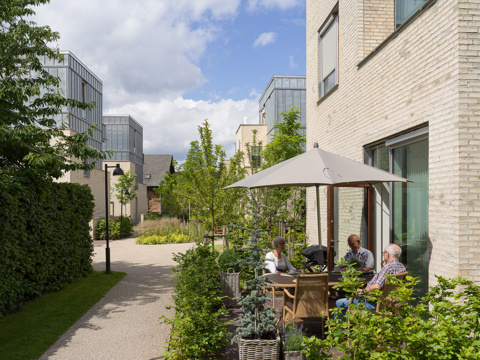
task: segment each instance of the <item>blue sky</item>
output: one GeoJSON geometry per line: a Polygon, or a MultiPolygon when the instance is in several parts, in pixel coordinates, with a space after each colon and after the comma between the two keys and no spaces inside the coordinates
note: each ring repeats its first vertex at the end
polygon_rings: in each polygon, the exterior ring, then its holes
{"type": "Polygon", "coordinates": [[[176,160],[183,160],[191,142],[199,138],[197,128],[207,117],[211,124],[215,143],[223,146],[229,156],[234,155],[235,133],[246,115],[251,123],[258,123],[258,100],[273,74],[305,75],[305,0],[138,0],[134,1],[116,0],[51,0],[50,4],[34,8],[37,13],[35,20],[40,24],[46,24],[62,35],[56,47],[72,52],[103,81],[103,113],[108,114],[129,114],[144,127],[144,154],[173,154],[176,160]]]}

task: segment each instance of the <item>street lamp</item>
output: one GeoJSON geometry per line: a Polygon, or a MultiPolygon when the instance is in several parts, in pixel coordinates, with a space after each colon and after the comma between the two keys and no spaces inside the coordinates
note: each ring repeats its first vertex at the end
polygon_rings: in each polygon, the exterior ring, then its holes
{"type": "Polygon", "coordinates": [[[106,214],[106,274],[110,273],[110,259],[109,236],[109,214],[108,191],[108,168],[116,168],[113,172],[113,176],[119,176],[124,175],[124,171],[120,168],[120,164],[116,164],[116,166],[110,166],[105,163],[105,192],[106,214]]]}

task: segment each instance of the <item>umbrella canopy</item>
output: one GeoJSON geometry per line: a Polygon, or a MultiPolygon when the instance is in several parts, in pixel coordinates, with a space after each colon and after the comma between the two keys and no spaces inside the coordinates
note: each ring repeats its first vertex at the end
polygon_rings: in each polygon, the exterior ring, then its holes
{"type": "MultiPolygon", "coordinates": [[[[317,204],[318,244],[322,247],[321,237],[320,214],[319,185],[368,185],[385,182],[408,182],[409,180],[365,164],[354,161],[318,148],[318,144],[314,143],[314,148],[302,154],[273,166],[248,177],[224,188],[224,189],[240,187],[253,188],[280,186],[316,187],[317,204]]],[[[323,253],[320,251],[319,257],[323,264],[323,253]]]]}
{"type": "Polygon", "coordinates": [[[257,173],[224,188],[241,187],[254,188],[280,186],[292,186],[309,187],[319,185],[371,184],[385,182],[407,182],[408,180],[403,178],[365,164],[354,161],[338,155],[336,155],[316,147],[302,154],[273,166],[257,173]]]}

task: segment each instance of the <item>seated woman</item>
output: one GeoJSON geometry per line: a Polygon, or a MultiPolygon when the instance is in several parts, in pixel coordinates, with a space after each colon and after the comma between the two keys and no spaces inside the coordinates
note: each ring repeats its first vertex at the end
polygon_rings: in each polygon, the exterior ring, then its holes
{"type": "Polygon", "coordinates": [[[274,251],[267,253],[265,260],[266,260],[265,264],[265,268],[267,273],[273,273],[289,271],[291,272],[296,270],[290,263],[283,252],[285,248],[285,240],[282,236],[278,236],[273,239],[272,244],[274,251]]]}

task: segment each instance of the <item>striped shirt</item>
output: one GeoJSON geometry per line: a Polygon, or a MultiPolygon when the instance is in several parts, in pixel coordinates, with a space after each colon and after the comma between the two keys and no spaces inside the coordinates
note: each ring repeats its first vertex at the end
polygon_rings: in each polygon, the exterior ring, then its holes
{"type": "Polygon", "coordinates": [[[388,263],[376,274],[374,276],[371,281],[367,284],[367,288],[368,287],[373,284],[378,284],[382,289],[384,285],[386,278],[386,274],[391,274],[389,275],[398,274],[406,271],[406,269],[404,265],[397,260],[395,260],[388,263]]]}

